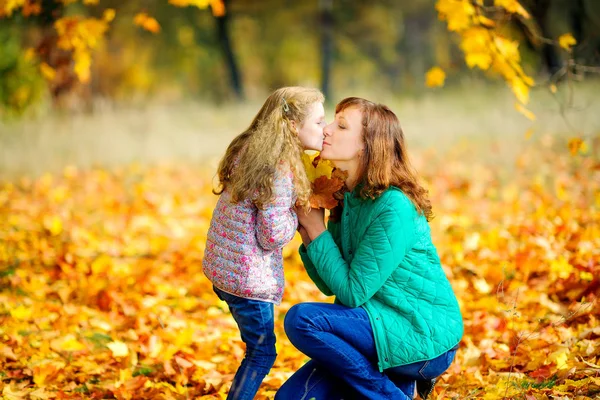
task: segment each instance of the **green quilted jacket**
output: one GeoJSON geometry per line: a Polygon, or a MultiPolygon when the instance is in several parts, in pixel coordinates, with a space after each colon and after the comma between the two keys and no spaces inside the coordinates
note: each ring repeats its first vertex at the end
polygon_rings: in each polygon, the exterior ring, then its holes
{"type": "Polygon", "coordinates": [[[436,249],[431,240],[429,225],[423,215],[419,214],[409,198],[396,188],[391,187],[375,200],[364,200],[352,193],[346,193],[341,222],[328,222],[328,229],[316,238],[306,247],[300,246],[300,254],[308,274],[325,296],[336,295],[335,302],[350,307],[363,307],[369,315],[374,334],[379,361],[378,366],[380,371],[393,367],[432,359],[448,351],[458,344],[463,334],[463,323],[458,303],[450,284],[442,269],[436,249]]]}

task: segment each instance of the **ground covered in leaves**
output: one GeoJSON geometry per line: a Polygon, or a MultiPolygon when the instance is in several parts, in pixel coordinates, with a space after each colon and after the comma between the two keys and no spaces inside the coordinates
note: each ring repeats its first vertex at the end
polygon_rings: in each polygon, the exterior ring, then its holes
{"type": "MultiPolygon", "coordinates": [[[[187,166],[133,166],[121,169],[84,171],[68,166],[62,173],[4,183],[0,187],[0,393],[7,399],[115,398],[120,399],[224,399],[245,350],[226,305],[218,300],[200,269],[205,237],[216,196],[211,194],[212,172],[187,166]]],[[[513,165],[497,169],[490,160],[477,162],[468,146],[441,154],[422,152],[415,160],[431,191],[436,217],[432,222],[434,238],[447,273],[460,300],[465,320],[465,335],[456,361],[442,378],[432,397],[442,399],[591,399],[600,397],[600,305],[598,301],[600,268],[600,166],[592,158],[542,146],[524,151],[513,165]]],[[[293,304],[304,301],[327,301],[308,280],[296,252],[298,237],[285,249],[287,286],[283,304],[276,308],[278,359],[258,394],[260,399],[270,399],[283,381],[307,359],[290,345],[283,330],[283,316],[293,304]]]]}

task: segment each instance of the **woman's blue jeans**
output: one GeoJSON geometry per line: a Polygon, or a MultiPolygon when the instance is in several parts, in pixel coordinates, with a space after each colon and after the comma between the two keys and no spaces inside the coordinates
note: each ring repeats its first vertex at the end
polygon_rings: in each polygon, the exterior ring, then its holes
{"type": "Polygon", "coordinates": [[[280,400],[303,399],[301,400],[395,399],[404,400],[413,398],[416,380],[428,380],[440,375],[451,365],[456,352],[456,348],[432,360],[387,369],[382,374],[377,367],[378,360],[372,328],[366,311],[361,308],[349,308],[341,305],[321,303],[303,303],[292,307],[288,312],[285,319],[285,331],[291,342],[311,360],[296,372],[277,392],[275,399],[280,400]]]}
{"type": "Polygon", "coordinates": [[[227,303],[232,315],[240,330],[242,340],[246,345],[246,355],[236,373],[227,400],[253,400],[264,378],[269,372],[273,365],[277,355],[275,345],[276,339],[274,331],[274,305],[267,302],[242,298],[222,291],[218,288],[212,287],[219,298],[227,303]]]}

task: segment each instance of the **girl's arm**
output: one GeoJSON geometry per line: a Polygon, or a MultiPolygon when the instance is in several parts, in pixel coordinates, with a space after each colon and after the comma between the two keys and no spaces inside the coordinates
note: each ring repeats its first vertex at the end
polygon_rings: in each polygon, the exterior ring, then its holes
{"type": "Polygon", "coordinates": [[[278,170],[275,176],[273,188],[273,199],[271,203],[265,206],[262,210],[258,209],[257,222],[255,229],[258,243],[264,250],[272,251],[283,247],[292,240],[295,234],[298,223],[297,217],[293,207],[294,199],[293,182],[290,175],[278,170]]]}

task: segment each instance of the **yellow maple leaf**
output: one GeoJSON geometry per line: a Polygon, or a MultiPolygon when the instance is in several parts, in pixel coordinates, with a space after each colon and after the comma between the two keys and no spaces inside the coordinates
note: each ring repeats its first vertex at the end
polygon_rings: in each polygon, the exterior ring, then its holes
{"type": "Polygon", "coordinates": [[[29,320],[31,317],[33,312],[32,308],[23,306],[24,305],[19,305],[19,306],[15,308],[10,310],[10,316],[18,320],[23,320],[21,321],[29,320]]]}
{"type": "Polygon", "coordinates": [[[530,89],[528,85],[520,78],[516,77],[509,82],[510,87],[517,98],[522,104],[527,104],[529,101],[529,93],[530,89]]]}
{"type": "Polygon", "coordinates": [[[91,266],[91,270],[94,275],[104,274],[109,271],[113,263],[113,261],[111,257],[105,254],[103,254],[97,258],[92,262],[91,266]]]}
{"type": "Polygon", "coordinates": [[[426,74],[426,87],[439,87],[443,86],[445,81],[446,75],[444,71],[439,67],[432,67],[426,74]]]}
{"type": "Polygon", "coordinates": [[[565,348],[562,348],[549,355],[548,360],[555,363],[558,370],[559,369],[560,370],[568,368],[568,362],[567,364],[569,350],[565,348]]]}
{"type": "Polygon", "coordinates": [[[518,0],[494,0],[494,6],[502,7],[511,13],[518,14],[526,18],[530,17],[529,13],[524,9],[518,0]]]}
{"type": "Polygon", "coordinates": [[[115,341],[111,342],[106,345],[111,351],[114,357],[124,357],[128,355],[129,354],[129,350],[127,346],[124,342],[118,341],[115,341]]]}
{"type": "Polygon", "coordinates": [[[475,8],[469,1],[443,0],[439,0],[436,4],[436,10],[438,11],[440,19],[447,21],[449,30],[459,32],[469,28],[472,24],[472,17],[475,13],[475,8]]]}
{"type": "Polygon", "coordinates": [[[143,12],[142,12],[135,15],[134,19],[134,23],[139,26],[148,31],[154,33],[158,33],[161,29],[160,25],[156,19],[143,12]]]}
{"type": "Polygon", "coordinates": [[[46,216],[43,221],[43,224],[46,229],[54,236],[56,236],[60,234],[63,230],[63,225],[61,219],[57,216],[46,216]]]}
{"type": "Polygon", "coordinates": [[[106,9],[103,13],[103,19],[108,22],[110,22],[114,20],[115,16],[116,13],[114,9],[110,8],[108,9],[106,9]]]}
{"type": "Polygon", "coordinates": [[[80,351],[86,349],[85,345],[78,341],[74,334],[68,334],[63,337],[60,337],[56,339],[52,340],[50,345],[53,350],[58,351],[65,351],[69,352],[80,351]]]}
{"type": "Polygon", "coordinates": [[[571,33],[567,33],[562,35],[558,38],[558,40],[560,47],[568,51],[570,51],[572,46],[576,45],[577,43],[576,39],[573,37],[571,33]]]}
{"type": "Polygon", "coordinates": [[[553,260],[550,265],[550,271],[556,274],[560,278],[564,279],[568,278],[573,271],[573,267],[571,266],[566,258],[561,256],[557,259],[553,260]]]}
{"type": "MultiPolygon", "coordinates": [[[[63,361],[46,360],[33,367],[33,375],[34,383],[38,386],[42,387],[46,386],[49,381],[63,369],[66,365],[63,361]]],[[[37,397],[41,397],[39,394],[37,397]]]]}
{"type": "Polygon", "coordinates": [[[334,168],[333,164],[327,160],[319,159],[316,168],[313,163],[320,153],[316,153],[312,155],[306,153],[302,153],[302,159],[309,181],[314,182],[318,178],[322,176],[326,176],[330,180],[334,168]]]}

